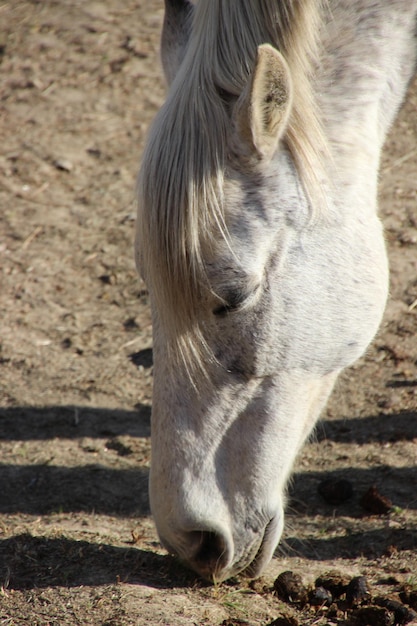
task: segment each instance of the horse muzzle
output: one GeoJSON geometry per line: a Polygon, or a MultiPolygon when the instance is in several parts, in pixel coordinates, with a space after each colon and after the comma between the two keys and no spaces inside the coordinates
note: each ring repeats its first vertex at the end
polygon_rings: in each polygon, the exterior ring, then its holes
{"type": "Polygon", "coordinates": [[[194,530],[172,533],[169,539],[160,534],[161,542],[168,551],[173,554],[202,577],[212,582],[221,582],[240,573],[250,578],[256,578],[261,574],[270,561],[281,536],[283,525],[283,515],[277,515],[268,522],[265,527],[255,532],[249,530],[243,538],[243,531],[239,532],[237,541],[235,540],[231,531],[224,525],[207,524],[207,529],[194,530]]]}

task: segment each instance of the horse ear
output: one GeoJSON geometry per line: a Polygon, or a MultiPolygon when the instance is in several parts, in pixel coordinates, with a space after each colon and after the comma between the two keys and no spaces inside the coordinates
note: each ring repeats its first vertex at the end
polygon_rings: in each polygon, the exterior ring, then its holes
{"type": "Polygon", "coordinates": [[[189,38],[194,7],[189,0],[165,0],[165,10],[161,41],[161,58],[165,76],[168,84],[170,85],[174,79],[183,59],[189,38]]]}
{"type": "Polygon", "coordinates": [[[269,44],[264,44],[258,47],[256,65],[247,85],[236,103],[234,111],[234,121],[240,143],[244,144],[247,149],[259,159],[268,159],[272,157],[285,130],[291,109],[292,99],[292,83],[289,68],[283,56],[269,44]]]}

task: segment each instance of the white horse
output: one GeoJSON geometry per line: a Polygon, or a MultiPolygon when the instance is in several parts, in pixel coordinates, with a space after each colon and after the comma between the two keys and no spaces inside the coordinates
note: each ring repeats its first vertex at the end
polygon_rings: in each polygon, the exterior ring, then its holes
{"type": "Polygon", "coordinates": [[[150,290],[154,329],[154,393],[152,423],[151,507],[162,544],[203,576],[217,582],[240,572],[256,577],[269,563],[282,532],[286,483],[298,451],[312,429],[340,371],[361,356],[378,329],[387,297],[388,275],[385,245],[376,202],[379,158],[384,139],[403,98],[415,66],[417,0],[201,0],[195,6],[186,0],[167,0],[161,50],[163,65],[170,90],[150,132],[139,179],[137,264],[150,290]]]}

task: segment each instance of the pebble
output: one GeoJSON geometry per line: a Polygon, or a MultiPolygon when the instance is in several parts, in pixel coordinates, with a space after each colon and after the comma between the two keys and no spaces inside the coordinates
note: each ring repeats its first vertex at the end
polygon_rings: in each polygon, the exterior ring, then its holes
{"type": "Polygon", "coordinates": [[[73,163],[67,159],[63,158],[61,159],[57,159],[54,161],[54,165],[58,170],[70,172],[73,170],[73,163]]]}

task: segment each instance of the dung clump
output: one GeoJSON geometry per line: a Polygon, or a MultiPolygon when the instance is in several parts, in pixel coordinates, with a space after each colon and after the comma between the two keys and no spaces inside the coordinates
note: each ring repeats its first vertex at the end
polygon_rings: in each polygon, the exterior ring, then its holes
{"type": "Polygon", "coordinates": [[[377,515],[381,515],[389,513],[393,506],[391,500],[385,496],[380,493],[375,485],[373,485],[364,493],[360,501],[361,506],[368,512],[377,515]]]}
{"type": "Polygon", "coordinates": [[[278,597],[285,602],[298,603],[302,605],[306,604],[308,596],[308,592],[302,580],[301,576],[291,571],[284,571],[278,576],[274,582],[274,589],[278,597]]]}
{"type": "Polygon", "coordinates": [[[316,587],[322,587],[328,590],[332,595],[334,599],[339,598],[345,593],[349,583],[349,578],[345,575],[338,571],[334,570],[330,570],[317,578],[315,582],[316,587]]]}
{"type": "Polygon", "coordinates": [[[364,576],[359,576],[352,578],[347,587],[346,592],[346,600],[349,606],[357,606],[366,602],[371,598],[370,594],[367,581],[364,576]]]}

